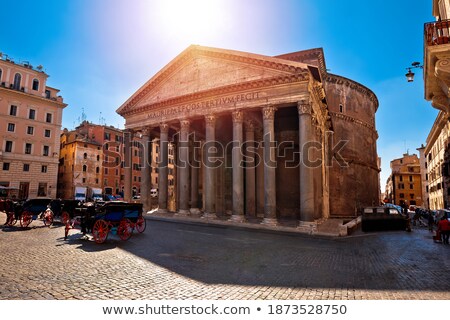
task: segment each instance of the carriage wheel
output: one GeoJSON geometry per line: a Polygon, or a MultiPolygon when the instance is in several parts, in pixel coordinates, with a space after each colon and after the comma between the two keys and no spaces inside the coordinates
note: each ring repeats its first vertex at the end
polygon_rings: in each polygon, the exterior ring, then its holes
{"type": "Polygon", "coordinates": [[[67,211],[63,211],[62,215],[61,216],[61,221],[64,225],[68,224],[70,220],[70,216],[68,212],[67,211]]]}
{"type": "Polygon", "coordinates": [[[52,224],[54,219],[54,215],[52,211],[49,209],[48,209],[44,212],[43,221],[45,226],[50,227],[52,224]]]}
{"type": "Polygon", "coordinates": [[[28,227],[28,226],[32,221],[32,214],[28,211],[23,211],[20,217],[20,224],[22,228],[28,227]]]}
{"type": "Polygon", "coordinates": [[[122,240],[127,240],[131,237],[133,230],[133,228],[130,220],[126,218],[125,218],[120,221],[117,231],[117,233],[122,240]]]}
{"type": "Polygon", "coordinates": [[[136,222],[135,226],[136,230],[140,233],[144,232],[144,231],[146,228],[146,222],[143,216],[139,216],[136,222]]]}
{"type": "Polygon", "coordinates": [[[93,227],[92,233],[94,238],[95,243],[103,243],[106,239],[108,235],[109,229],[108,223],[105,221],[100,219],[96,221],[93,227]]]}
{"type": "Polygon", "coordinates": [[[13,212],[7,212],[7,219],[5,223],[5,225],[10,226],[12,226],[16,224],[17,220],[15,217],[15,213],[13,212]]]}

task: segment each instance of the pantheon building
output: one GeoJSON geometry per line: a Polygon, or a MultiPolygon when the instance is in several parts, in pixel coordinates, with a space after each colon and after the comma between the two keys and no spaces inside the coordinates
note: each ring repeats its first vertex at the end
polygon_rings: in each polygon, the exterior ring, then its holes
{"type": "Polygon", "coordinates": [[[141,199],[145,208],[149,208],[150,196],[150,172],[158,171],[158,197],[159,211],[162,215],[169,210],[181,215],[193,215],[211,219],[226,218],[237,223],[253,219],[267,225],[276,225],[285,221],[301,226],[309,226],[329,218],[348,218],[356,216],[359,208],[379,204],[379,168],[376,144],[378,136],[375,126],[375,113],[378,107],[378,100],[372,91],[353,80],[327,72],[323,50],[319,48],[280,55],[273,57],[250,53],[193,45],[186,49],[150,79],[116,111],[125,118],[125,201],[131,197],[131,160],[130,147],[134,136],[139,136],[144,148],[141,172],[141,199]],[[175,186],[168,185],[168,144],[173,144],[175,155],[175,186]],[[148,146],[153,140],[159,143],[158,168],[152,168],[146,159],[151,159],[148,146]]]}

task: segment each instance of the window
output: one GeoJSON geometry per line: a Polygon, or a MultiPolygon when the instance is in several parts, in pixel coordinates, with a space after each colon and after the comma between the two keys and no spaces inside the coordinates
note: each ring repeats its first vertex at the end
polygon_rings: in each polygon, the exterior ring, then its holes
{"type": "Polygon", "coordinates": [[[96,167],[96,173],[98,174],[100,172],[100,168],[98,167],[96,167]]]}
{"type": "Polygon", "coordinates": [[[11,105],[10,107],[10,111],[9,115],[13,116],[17,116],[17,106],[15,105],[11,105]]]}
{"type": "Polygon", "coordinates": [[[412,182],[413,180],[413,178],[410,174],[409,179],[409,181],[412,182]]]}
{"type": "Polygon", "coordinates": [[[30,126],[28,126],[27,129],[27,134],[32,135],[34,134],[34,127],[30,126]]]}
{"type": "Polygon", "coordinates": [[[51,130],[47,129],[45,129],[44,134],[45,137],[50,138],[51,136],[51,130]]]}
{"type": "Polygon", "coordinates": [[[104,171],[105,174],[108,174],[108,168],[105,168],[104,171]]]}
{"type": "Polygon", "coordinates": [[[10,132],[14,132],[15,130],[15,124],[13,123],[8,123],[8,129],[6,129],[10,132]]]}
{"type": "Polygon", "coordinates": [[[25,146],[25,154],[31,154],[32,150],[32,144],[30,143],[26,143],[25,146]]]}
{"type": "Polygon", "coordinates": [[[105,132],[104,135],[104,139],[106,140],[110,140],[110,133],[105,132]]]}
{"type": "Polygon", "coordinates": [[[52,123],[52,114],[51,113],[47,113],[46,116],[46,122],[48,123],[52,123]]]}
{"type": "Polygon", "coordinates": [[[96,185],[97,184],[99,183],[99,179],[97,177],[95,180],[96,185]]]}
{"type": "Polygon", "coordinates": [[[343,106],[341,103],[339,106],[339,112],[342,113],[343,113],[343,106]]]}
{"type": "Polygon", "coordinates": [[[35,118],[36,112],[34,109],[30,109],[29,112],[29,116],[28,118],[32,120],[36,119],[35,118]]]}
{"type": "Polygon", "coordinates": [[[100,161],[100,156],[98,154],[96,158],[97,158],[97,161],[100,161]]]}
{"type": "Polygon", "coordinates": [[[52,98],[51,97],[51,92],[49,90],[45,90],[45,97],[48,99],[52,98]]]}
{"type": "Polygon", "coordinates": [[[2,73],[2,69],[0,69],[0,80],[1,82],[2,73]]]}
{"type": "Polygon", "coordinates": [[[47,195],[47,183],[39,183],[38,187],[38,191],[37,196],[39,196],[43,197],[47,195]]]}
{"type": "Polygon", "coordinates": [[[87,166],[85,165],[83,165],[83,172],[86,172],[87,170],[87,166]]]}
{"type": "Polygon", "coordinates": [[[83,156],[84,159],[87,159],[87,153],[84,153],[83,156]]]}
{"type": "Polygon", "coordinates": [[[410,184],[410,189],[413,189],[413,184],[410,184]]]}
{"type": "Polygon", "coordinates": [[[400,198],[404,198],[404,193],[400,193],[399,196],[400,198]]]}
{"type": "Polygon", "coordinates": [[[49,156],[50,147],[45,145],[43,147],[43,156],[49,156]]]}
{"type": "Polygon", "coordinates": [[[414,194],[410,194],[410,199],[414,199],[415,198],[414,194]]]}
{"type": "Polygon", "coordinates": [[[41,168],[41,173],[47,173],[48,168],[47,165],[42,165],[41,168]]]}
{"type": "Polygon", "coordinates": [[[14,80],[13,89],[18,90],[20,89],[21,83],[21,75],[18,73],[16,73],[14,77],[14,80]]]}
{"type": "Polygon", "coordinates": [[[5,148],[5,152],[12,152],[13,142],[11,141],[6,141],[5,148]]]}
{"type": "Polygon", "coordinates": [[[23,164],[23,170],[24,172],[28,172],[30,168],[30,165],[28,164],[23,164]]]}
{"type": "Polygon", "coordinates": [[[4,162],[3,165],[3,170],[5,171],[9,171],[10,165],[10,163],[4,162]]]}
{"type": "Polygon", "coordinates": [[[32,85],[32,89],[36,91],[39,90],[39,80],[35,79],[34,78],[32,85]]]}
{"type": "Polygon", "coordinates": [[[82,178],[82,183],[85,184],[86,182],[86,178],[82,178]]]}
{"type": "Polygon", "coordinates": [[[400,176],[399,179],[399,181],[403,181],[403,176],[400,176]]]}

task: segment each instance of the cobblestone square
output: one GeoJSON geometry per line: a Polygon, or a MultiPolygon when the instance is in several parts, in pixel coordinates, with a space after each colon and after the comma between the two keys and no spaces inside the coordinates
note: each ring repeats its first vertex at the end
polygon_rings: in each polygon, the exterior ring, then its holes
{"type": "MultiPolygon", "coordinates": [[[[0,253],[2,267],[0,271],[0,299],[185,299],[284,299],[450,299],[448,271],[450,266],[449,246],[433,242],[431,233],[424,229],[415,229],[412,233],[400,232],[359,233],[345,238],[323,238],[191,225],[147,220],[147,230],[142,234],[135,234],[126,243],[112,234],[103,245],[82,239],[78,230],[71,230],[68,241],[64,241],[64,229],[61,224],[46,228],[41,221],[33,221],[28,230],[15,227],[0,227],[0,253]]],[[[0,213],[0,221],[5,221],[5,215],[0,213]]]]}

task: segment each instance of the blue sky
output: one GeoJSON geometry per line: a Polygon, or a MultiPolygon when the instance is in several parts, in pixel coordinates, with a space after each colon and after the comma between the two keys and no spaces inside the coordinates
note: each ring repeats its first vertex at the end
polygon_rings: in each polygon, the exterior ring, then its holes
{"type": "Polygon", "coordinates": [[[35,66],[41,64],[49,76],[48,85],[58,88],[69,106],[64,110],[63,127],[73,128],[80,121],[83,109],[87,120],[98,123],[102,119],[106,124],[123,127],[124,120],[114,111],[147,80],[190,44],[195,44],[251,52],[270,56],[318,47],[324,48],[327,66],[331,72],[357,81],[374,91],[380,103],[376,118],[379,135],[378,152],[382,159],[381,185],[382,189],[389,174],[389,160],[400,157],[408,150],[412,154],[424,142],[438,112],[423,97],[422,70],[416,69],[416,81],[408,84],[405,79],[406,68],[414,61],[423,61],[423,23],[434,20],[431,14],[431,0],[375,0],[371,1],[351,0],[299,0],[295,1],[265,0],[154,1],[134,0],[2,1],[1,7],[0,51],[7,54],[17,62],[28,61],[35,66]]]}

